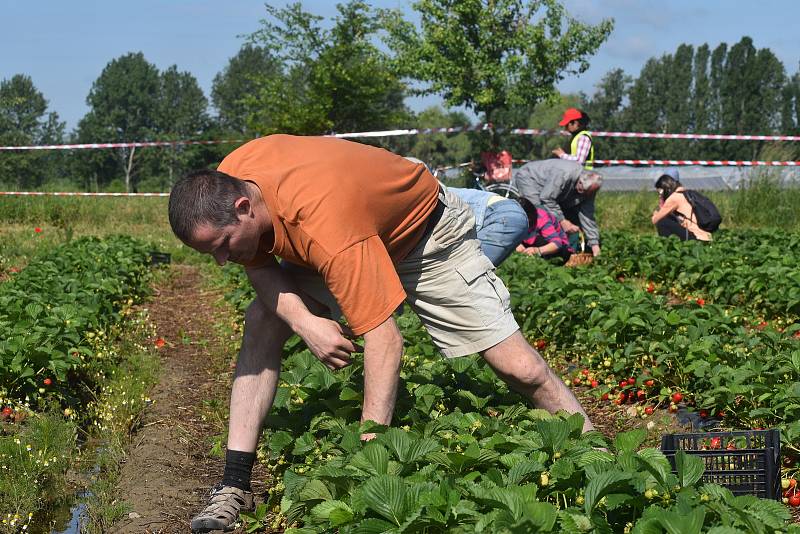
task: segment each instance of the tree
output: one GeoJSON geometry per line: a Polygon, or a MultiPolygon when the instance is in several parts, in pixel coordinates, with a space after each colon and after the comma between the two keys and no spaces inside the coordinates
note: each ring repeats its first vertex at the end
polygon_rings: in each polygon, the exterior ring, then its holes
{"type": "Polygon", "coordinates": [[[322,19],[304,11],[298,2],[281,9],[266,5],[269,17],[261,21],[263,28],[251,36],[252,41],[261,45],[280,62],[280,71],[253,76],[258,85],[254,96],[245,100],[250,109],[248,124],[251,130],[262,133],[281,132],[304,134],[319,134],[324,132],[399,127],[411,116],[404,105],[405,86],[391,69],[388,56],[373,44],[373,37],[382,30],[382,10],[372,11],[365,2],[354,0],[337,6],[339,15],[333,19],[331,29],[325,29],[319,24],[322,19]]]}
{"type": "MultiPolygon", "coordinates": [[[[414,136],[409,149],[402,154],[420,158],[433,168],[448,165],[462,163],[471,159],[473,147],[466,131],[455,134],[436,133],[414,136]]],[[[420,113],[415,122],[415,127],[420,128],[448,127],[469,126],[470,122],[466,114],[462,112],[447,111],[435,105],[426,109],[420,113]]]]}
{"type": "MultiPolygon", "coordinates": [[[[465,106],[483,115],[486,122],[493,122],[499,111],[519,106],[531,109],[540,101],[554,93],[554,84],[568,75],[584,72],[589,66],[588,59],[607,38],[614,25],[610,19],[593,26],[573,20],[557,0],[540,0],[533,2],[518,0],[419,0],[412,4],[421,17],[419,29],[396,13],[390,20],[388,44],[397,54],[397,66],[403,74],[426,84],[419,93],[441,95],[449,106],[465,106]]],[[[494,135],[492,144],[497,146],[500,136],[494,135]]]]}
{"type": "MultiPolygon", "coordinates": [[[[154,131],[160,140],[197,139],[209,127],[208,102],[196,79],[188,72],[179,72],[175,64],[160,74],[160,89],[158,99],[158,113],[154,131]]],[[[201,152],[197,146],[178,145],[160,151],[159,167],[154,174],[163,174],[163,166],[167,168],[167,185],[173,185],[175,171],[180,172],[203,165],[198,156],[201,152]]]]}
{"type": "MultiPolygon", "coordinates": [[[[623,121],[622,111],[633,80],[631,76],[626,75],[622,69],[618,68],[608,72],[596,86],[596,90],[590,99],[586,100],[583,107],[591,119],[589,129],[603,131],[618,131],[627,129],[623,121]]],[[[632,144],[629,139],[603,138],[593,138],[596,159],[604,159],[608,157],[623,157],[622,154],[634,152],[628,147],[632,144]]]]}
{"type": "Polygon", "coordinates": [[[591,120],[591,129],[611,131],[619,129],[619,115],[633,79],[631,76],[626,75],[622,69],[618,68],[608,72],[596,86],[596,91],[584,107],[591,120]]]}
{"type": "MultiPolygon", "coordinates": [[[[18,74],[0,83],[0,145],[32,145],[61,143],[63,138],[65,124],[59,120],[57,113],[47,111],[48,104],[42,93],[36,89],[31,78],[25,75],[18,74]]],[[[48,179],[57,175],[60,156],[42,151],[5,151],[0,154],[0,182],[23,190],[40,186],[48,179]]]]}
{"type": "MultiPolygon", "coordinates": [[[[180,72],[175,64],[161,73],[156,66],[146,61],[142,53],[131,53],[110,61],[93,85],[87,99],[90,109],[78,124],[77,139],[82,142],[96,142],[101,141],[120,142],[195,139],[203,135],[209,125],[207,100],[195,78],[189,72],[180,72]]],[[[88,181],[86,185],[107,186],[116,178],[123,176],[125,191],[135,190],[144,182],[148,188],[162,189],[171,183],[174,173],[206,164],[205,151],[201,147],[179,146],[171,148],[154,148],[146,149],[124,148],[111,151],[87,151],[79,156],[76,171],[88,181]]]]}
{"type": "MultiPolygon", "coordinates": [[[[93,84],[87,99],[90,110],[80,121],[78,127],[78,139],[82,142],[121,142],[150,140],[157,127],[161,84],[158,69],[144,58],[140,52],[125,55],[111,61],[93,84]]],[[[106,181],[123,174],[126,191],[130,191],[139,171],[134,165],[135,148],[123,148],[112,151],[89,151],[81,160],[98,180],[106,181]]]]}
{"type": "Polygon", "coordinates": [[[217,118],[219,125],[223,130],[240,134],[247,134],[247,119],[250,112],[249,108],[246,104],[246,99],[258,90],[258,79],[268,79],[282,75],[281,66],[278,60],[272,56],[266,48],[249,44],[245,44],[222,71],[216,75],[213,81],[211,94],[213,103],[218,113],[217,118]]]}
{"type": "Polygon", "coordinates": [[[712,99],[710,82],[709,77],[709,70],[710,48],[706,43],[697,48],[694,59],[693,74],[694,80],[693,97],[692,95],[694,121],[693,130],[698,133],[704,133],[708,132],[711,121],[710,116],[710,111],[712,104],[712,99]]]}
{"type": "MultiPolygon", "coordinates": [[[[769,49],[756,50],[750,37],[743,37],[740,42],[731,47],[727,55],[723,71],[724,75],[719,88],[721,119],[720,129],[722,133],[741,134],[759,134],[773,132],[780,124],[781,91],[786,80],[784,67],[769,49]]],[[[756,142],[739,143],[727,146],[732,159],[754,158],[760,149],[762,143],[756,142]]]]}

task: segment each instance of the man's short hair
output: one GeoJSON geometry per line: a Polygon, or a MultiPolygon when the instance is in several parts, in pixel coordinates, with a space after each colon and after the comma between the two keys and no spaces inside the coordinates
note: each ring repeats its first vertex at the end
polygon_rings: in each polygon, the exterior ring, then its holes
{"type": "Polygon", "coordinates": [[[208,169],[202,169],[191,172],[180,178],[172,188],[169,199],[169,219],[172,230],[178,238],[185,242],[189,241],[197,227],[203,224],[209,224],[216,228],[221,228],[239,222],[235,208],[235,201],[242,196],[250,198],[245,182],[219,171],[208,169]]]}
{"type": "Polygon", "coordinates": [[[578,180],[578,182],[581,186],[584,191],[588,191],[593,188],[598,189],[602,186],[603,178],[600,174],[595,171],[586,169],[582,171],[578,180]]]}

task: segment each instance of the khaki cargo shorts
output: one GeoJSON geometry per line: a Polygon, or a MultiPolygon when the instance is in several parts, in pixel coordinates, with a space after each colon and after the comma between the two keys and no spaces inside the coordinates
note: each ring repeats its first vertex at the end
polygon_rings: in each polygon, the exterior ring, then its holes
{"type": "MultiPolygon", "coordinates": [[[[495,275],[493,264],[481,251],[474,227],[475,223],[471,209],[453,193],[446,191],[439,198],[445,205],[441,218],[431,232],[396,267],[401,282],[407,294],[406,302],[415,312],[444,356],[455,357],[481,352],[505,340],[519,329],[510,308],[510,295],[501,279],[495,275]]],[[[340,308],[318,273],[283,263],[284,267],[292,276],[303,292],[329,308],[331,318],[338,319],[341,315],[340,308]]]]}

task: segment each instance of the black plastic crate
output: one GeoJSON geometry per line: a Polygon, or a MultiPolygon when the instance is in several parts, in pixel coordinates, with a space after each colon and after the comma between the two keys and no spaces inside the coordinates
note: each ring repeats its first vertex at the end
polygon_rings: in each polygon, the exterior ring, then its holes
{"type": "Polygon", "coordinates": [[[171,254],[167,253],[155,251],[149,251],[150,259],[150,265],[154,266],[162,264],[171,264],[171,254]]]}
{"type": "Polygon", "coordinates": [[[704,461],[705,471],[702,478],[704,482],[713,483],[726,487],[736,495],[754,495],[764,498],[781,500],[780,471],[780,434],[777,429],[770,430],[749,430],[725,432],[707,432],[680,434],[671,434],[662,436],[661,450],[666,455],[675,471],[675,455],[677,451],[682,450],[689,454],[698,456],[704,461]]]}

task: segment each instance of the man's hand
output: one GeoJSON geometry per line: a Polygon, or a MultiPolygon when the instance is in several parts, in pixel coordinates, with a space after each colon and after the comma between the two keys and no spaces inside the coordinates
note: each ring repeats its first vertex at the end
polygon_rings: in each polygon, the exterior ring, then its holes
{"type": "Polygon", "coordinates": [[[350,330],[336,322],[326,318],[310,315],[296,331],[316,357],[331,370],[341,369],[351,363],[351,352],[362,352],[364,349],[347,338],[354,336],[350,330]]]}
{"type": "Polygon", "coordinates": [[[556,156],[560,158],[561,156],[565,154],[565,152],[561,147],[557,147],[557,148],[552,150],[552,153],[556,156]]]}
{"type": "Polygon", "coordinates": [[[562,228],[565,232],[570,234],[579,232],[580,228],[567,219],[565,219],[560,222],[562,228]]]}
{"type": "Polygon", "coordinates": [[[593,256],[596,257],[600,255],[601,251],[600,246],[598,245],[592,245],[591,248],[593,256]]]}

